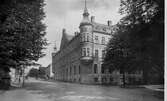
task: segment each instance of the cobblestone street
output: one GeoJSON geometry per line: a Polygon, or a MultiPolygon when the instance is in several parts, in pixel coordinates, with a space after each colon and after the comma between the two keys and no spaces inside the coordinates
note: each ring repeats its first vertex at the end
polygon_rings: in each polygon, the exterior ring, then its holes
{"type": "Polygon", "coordinates": [[[105,86],[91,85],[75,84],[71,83],[55,82],[42,81],[33,79],[31,79],[27,81],[24,88],[15,88],[8,91],[0,91],[0,101],[163,101],[164,99],[157,96],[155,91],[149,89],[143,88],[121,88],[117,86],[105,86]]]}

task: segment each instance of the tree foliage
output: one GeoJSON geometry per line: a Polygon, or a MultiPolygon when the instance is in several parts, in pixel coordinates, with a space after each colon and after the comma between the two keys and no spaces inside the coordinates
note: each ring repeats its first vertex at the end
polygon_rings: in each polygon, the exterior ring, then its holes
{"type": "Polygon", "coordinates": [[[45,48],[43,47],[47,45],[47,43],[45,37],[44,37],[46,33],[45,30],[45,26],[42,21],[45,16],[43,9],[44,4],[44,0],[1,0],[0,7],[0,68],[5,68],[3,69],[9,70],[9,67],[15,67],[23,64],[27,65],[32,63],[33,61],[37,61],[40,57],[44,56],[44,55],[41,50],[45,48]]]}
{"type": "Polygon", "coordinates": [[[30,70],[28,74],[28,76],[33,77],[38,77],[39,71],[38,69],[34,68],[30,69],[30,70]]]}
{"type": "Polygon", "coordinates": [[[164,70],[164,0],[121,0],[120,10],[120,13],[125,15],[116,26],[117,30],[114,34],[108,45],[107,53],[105,59],[104,64],[108,64],[105,66],[111,67],[114,69],[116,69],[128,71],[143,70],[148,74],[148,72],[152,72],[157,73],[159,74],[161,78],[163,78],[164,70]]]}

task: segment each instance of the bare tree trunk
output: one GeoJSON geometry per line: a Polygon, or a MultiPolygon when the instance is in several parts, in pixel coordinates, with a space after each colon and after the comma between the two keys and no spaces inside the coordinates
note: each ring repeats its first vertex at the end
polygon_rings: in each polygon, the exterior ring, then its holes
{"type": "Polygon", "coordinates": [[[123,69],[123,87],[125,87],[125,71],[123,69]]]}

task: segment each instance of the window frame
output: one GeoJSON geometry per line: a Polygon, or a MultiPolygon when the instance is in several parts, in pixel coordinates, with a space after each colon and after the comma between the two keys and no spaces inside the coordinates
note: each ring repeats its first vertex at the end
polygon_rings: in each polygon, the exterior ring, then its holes
{"type": "Polygon", "coordinates": [[[95,57],[97,58],[99,55],[98,49],[96,49],[95,52],[95,57]]]}

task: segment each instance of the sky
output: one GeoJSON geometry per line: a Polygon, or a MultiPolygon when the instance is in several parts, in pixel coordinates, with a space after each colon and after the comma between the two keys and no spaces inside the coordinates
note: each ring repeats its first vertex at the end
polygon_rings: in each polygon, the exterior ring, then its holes
{"type": "MultiPolygon", "coordinates": [[[[82,20],[82,16],[85,4],[85,0],[45,0],[46,5],[45,5],[44,9],[46,17],[44,20],[44,22],[47,27],[46,32],[47,32],[46,37],[48,41],[49,45],[45,48],[48,48],[42,51],[47,55],[44,57],[39,59],[38,63],[45,67],[50,64],[51,64],[52,60],[51,54],[53,51],[54,46],[56,45],[58,51],[60,46],[62,34],[62,29],[65,28],[67,33],[71,35],[74,35],[74,32],[78,31],[79,33],[79,25],[82,20]]],[[[107,21],[110,20],[112,21],[113,25],[117,23],[120,19],[122,17],[118,12],[120,5],[120,0],[87,0],[87,8],[91,18],[91,16],[95,16],[95,21],[99,23],[106,24],[107,24],[107,21]]]]}

